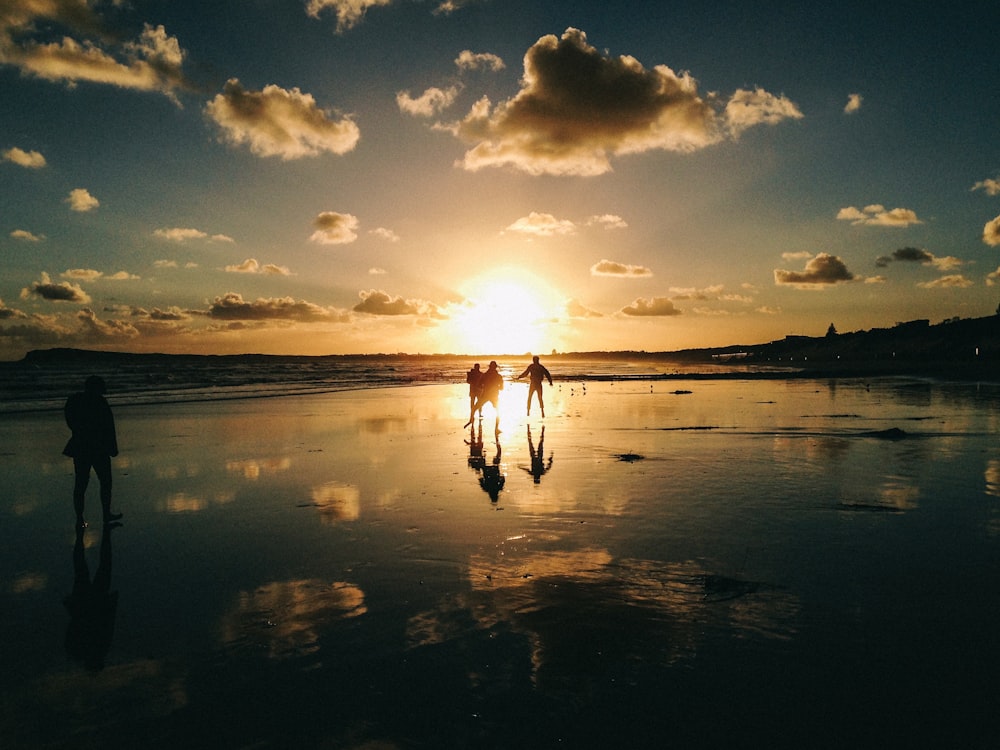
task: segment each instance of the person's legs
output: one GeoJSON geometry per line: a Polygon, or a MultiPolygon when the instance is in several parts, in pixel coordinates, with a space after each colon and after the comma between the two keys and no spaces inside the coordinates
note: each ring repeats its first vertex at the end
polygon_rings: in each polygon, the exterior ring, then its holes
{"type": "Polygon", "coordinates": [[[74,508],[77,518],[78,527],[83,527],[87,525],[84,519],[85,494],[89,483],[91,464],[90,459],[78,456],[73,458],[74,468],[74,481],[73,498],[74,508]]]}
{"type": "Polygon", "coordinates": [[[93,467],[100,484],[100,496],[102,507],[104,524],[106,524],[121,518],[121,514],[113,514],[111,510],[112,488],[112,479],[111,462],[109,456],[101,456],[93,459],[93,467]]]}
{"type": "Polygon", "coordinates": [[[544,409],[544,405],[542,391],[542,387],[540,384],[537,393],[537,397],[540,411],[543,418],[545,417],[544,409]]]}

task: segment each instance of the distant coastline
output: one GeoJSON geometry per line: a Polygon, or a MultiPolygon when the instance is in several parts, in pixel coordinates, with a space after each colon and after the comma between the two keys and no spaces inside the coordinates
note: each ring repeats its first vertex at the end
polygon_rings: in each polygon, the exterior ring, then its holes
{"type": "MultiPolygon", "coordinates": [[[[839,333],[832,329],[823,337],[789,335],[780,340],[756,344],[734,344],[722,347],[650,352],[626,350],[608,351],[554,352],[542,355],[553,361],[603,360],[674,364],[684,369],[697,365],[698,372],[662,372],[660,378],[754,377],[759,378],[792,377],[915,375],[969,379],[1000,377],[1000,314],[975,319],[951,319],[932,326],[927,319],[899,323],[891,328],[839,333]],[[705,366],[718,366],[706,373],[705,366]]],[[[470,360],[488,358],[522,360],[528,353],[490,355],[393,353],[320,355],[135,353],[62,348],[29,351],[17,364],[32,367],[85,367],[97,365],[112,368],[139,364],[173,366],[182,363],[211,363],[221,366],[241,364],[351,362],[374,365],[390,361],[470,360]]]]}

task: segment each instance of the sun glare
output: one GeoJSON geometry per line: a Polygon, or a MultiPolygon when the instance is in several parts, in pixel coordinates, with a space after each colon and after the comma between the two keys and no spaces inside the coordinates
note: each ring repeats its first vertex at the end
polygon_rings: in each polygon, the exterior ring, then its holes
{"type": "Polygon", "coordinates": [[[462,286],[465,302],[452,318],[452,340],[457,352],[479,354],[519,354],[553,347],[549,332],[557,295],[538,279],[525,272],[515,269],[500,269],[472,280],[462,286]]]}

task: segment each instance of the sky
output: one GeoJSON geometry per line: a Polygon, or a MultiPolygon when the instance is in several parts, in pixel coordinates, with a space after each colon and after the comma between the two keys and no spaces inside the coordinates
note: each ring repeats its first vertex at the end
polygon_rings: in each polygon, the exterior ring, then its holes
{"type": "Polygon", "coordinates": [[[992,316],[1000,303],[1000,52],[995,36],[1000,9],[994,0],[940,4],[922,2],[539,2],[491,0],[0,0],[0,359],[18,359],[31,349],[66,347],[140,352],[309,354],[418,353],[510,354],[613,350],[663,351],[766,342],[786,337],[891,327],[901,321],[992,316]]]}

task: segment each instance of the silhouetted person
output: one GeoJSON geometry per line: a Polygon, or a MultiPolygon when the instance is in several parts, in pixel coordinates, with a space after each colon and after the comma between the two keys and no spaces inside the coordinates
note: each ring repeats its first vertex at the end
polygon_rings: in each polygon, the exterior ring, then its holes
{"type": "Polygon", "coordinates": [[[481,393],[481,383],[483,374],[480,368],[480,364],[476,363],[467,373],[466,381],[469,385],[470,411],[470,424],[472,420],[471,415],[474,412],[478,398],[481,393]]]}
{"type": "Polygon", "coordinates": [[[496,415],[496,422],[495,431],[499,433],[499,416],[498,403],[500,391],[505,387],[502,375],[498,371],[496,361],[491,361],[486,372],[482,375],[481,386],[481,392],[470,414],[470,419],[465,426],[470,425],[477,410],[482,418],[482,407],[487,403],[492,403],[496,415]]]}
{"type": "Polygon", "coordinates": [[[534,483],[539,484],[542,476],[551,469],[553,459],[551,452],[547,464],[544,459],[544,437],[545,429],[543,425],[537,449],[537,452],[532,441],[530,426],[527,426],[527,437],[529,452],[531,459],[531,469],[520,467],[533,476],[534,483]]]}
{"type": "Polygon", "coordinates": [[[527,415],[530,416],[532,396],[537,393],[537,398],[543,419],[545,415],[542,388],[543,379],[547,379],[550,386],[552,385],[552,378],[547,368],[540,364],[538,356],[533,356],[532,362],[517,378],[529,377],[529,390],[527,400],[527,415]]]}
{"type": "Polygon", "coordinates": [[[493,503],[498,502],[499,495],[505,484],[505,478],[500,469],[502,451],[499,439],[496,442],[496,454],[492,460],[492,464],[484,464],[482,470],[482,475],[479,480],[481,488],[488,494],[493,503]]]}
{"type": "Polygon", "coordinates": [[[77,528],[73,556],[75,578],[72,593],[63,600],[71,619],[66,632],[65,644],[68,655],[81,662],[88,670],[97,671],[102,669],[113,638],[118,598],[118,591],[110,592],[112,562],[111,531],[120,524],[110,523],[103,528],[98,569],[91,581],[85,555],[83,526],[77,528]]]}
{"type": "Polygon", "coordinates": [[[111,458],[118,455],[118,448],[114,418],[109,405],[104,396],[106,389],[105,382],[101,377],[94,375],[86,379],[83,392],[73,394],[68,398],[64,408],[65,421],[73,433],[62,453],[73,458],[75,475],[73,498],[78,528],[86,527],[84,516],[84,502],[91,470],[97,475],[100,485],[100,496],[104,523],[108,524],[121,518],[123,514],[111,512],[112,479],[111,458]]]}

